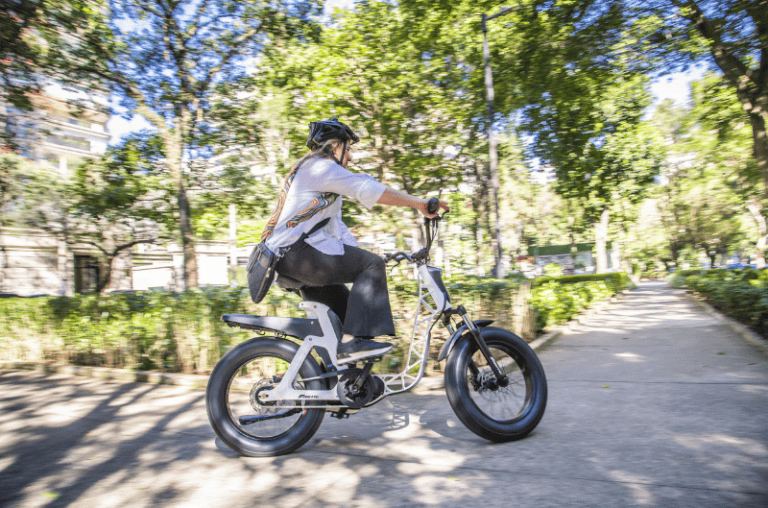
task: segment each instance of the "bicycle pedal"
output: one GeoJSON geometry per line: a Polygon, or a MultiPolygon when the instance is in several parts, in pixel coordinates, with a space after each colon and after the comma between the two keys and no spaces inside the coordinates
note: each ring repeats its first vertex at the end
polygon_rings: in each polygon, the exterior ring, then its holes
{"type": "Polygon", "coordinates": [[[336,411],[331,411],[331,417],[336,418],[340,420],[348,418],[352,415],[358,412],[358,410],[350,410],[350,408],[344,407],[336,411]]]}

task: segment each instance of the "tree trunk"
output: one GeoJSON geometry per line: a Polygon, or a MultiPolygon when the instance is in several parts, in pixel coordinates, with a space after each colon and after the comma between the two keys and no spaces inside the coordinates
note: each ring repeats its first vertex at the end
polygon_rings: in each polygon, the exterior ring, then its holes
{"type": "MultiPolygon", "coordinates": [[[[0,244],[0,292],[5,291],[5,275],[7,271],[8,267],[6,248],[5,248],[4,244],[0,244]]],[[[2,230],[0,227],[0,241],[2,241],[2,230]]]]}
{"type": "Polygon", "coordinates": [[[749,202],[747,206],[750,212],[757,223],[758,229],[758,238],[755,251],[755,263],[757,268],[760,269],[765,268],[766,235],[768,234],[768,228],[766,225],[766,220],[762,213],[761,207],[757,200],[754,199],[749,202]]]}
{"type": "Polygon", "coordinates": [[[177,191],[177,203],[179,214],[179,223],[183,255],[183,289],[187,289],[198,285],[198,270],[196,258],[196,240],[191,221],[191,210],[189,201],[187,196],[182,163],[182,145],[178,135],[174,133],[169,139],[165,139],[165,144],[167,149],[169,170],[177,191]]]}
{"type": "Polygon", "coordinates": [[[63,240],[58,240],[58,245],[57,256],[58,260],[57,265],[61,280],[60,295],[63,296],[74,296],[74,272],[72,260],[72,255],[69,244],[63,240]]]}
{"type": "Polygon", "coordinates": [[[766,118],[759,112],[752,112],[749,115],[753,133],[753,154],[756,160],[764,181],[765,197],[768,198],[768,134],[766,131],[766,118]]]}
{"type": "Polygon", "coordinates": [[[99,271],[97,282],[96,292],[100,294],[105,292],[109,287],[112,279],[113,265],[117,257],[116,254],[112,256],[105,256],[105,260],[102,264],[103,269],[99,271]]]}
{"type": "Polygon", "coordinates": [[[484,270],[482,264],[482,229],[480,217],[487,212],[487,206],[484,207],[484,201],[483,196],[487,194],[487,185],[485,176],[480,169],[482,166],[478,161],[474,165],[474,171],[478,186],[477,192],[475,192],[472,198],[472,203],[474,215],[471,228],[474,245],[476,273],[479,276],[484,276],[484,270]]]}
{"type": "Polygon", "coordinates": [[[595,223],[595,247],[597,260],[596,261],[596,273],[607,273],[607,238],[609,218],[609,209],[606,205],[601,214],[600,222],[595,223]]]}
{"type": "MultiPolygon", "coordinates": [[[[750,61],[745,62],[735,55],[734,45],[722,34],[720,20],[707,17],[698,3],[694,1],[685,3],[687,13],[683,14],[709,42],[710,53],[727,80],[733,87],[745,112],[749,115],[753,133],[753,153],[765,183],[765,196],[768,197],[768,139],[766,131],[766,118],[768,118],[768,107],[767,76],[765,70],[767,54],[764,39],[761,44],[762,49],[758,59],[756,69],[749,69],[750,61]]],[[[765,15],[765,0],[744,3],[744,8],[756,25],[758,37],[765,37],[768,19],[765,15]]]]}
{"type": "Polygon", "coordinates": [[[611,260],[612,268],[616,271],[623,271],[621,265],[622,260],[621,257],[621,247],[619,242],[616,238],[612,243],[611,256],[611,260]]]}

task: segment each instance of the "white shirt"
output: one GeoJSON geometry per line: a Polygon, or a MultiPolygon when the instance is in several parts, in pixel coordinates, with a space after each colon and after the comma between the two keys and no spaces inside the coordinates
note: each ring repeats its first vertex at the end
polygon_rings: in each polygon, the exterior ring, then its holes
{"type": "Polygon", "coordinates": [[[322,253],[330,255],[344,255],[344,245],[357,246],[357,242],[341,219],[342,195],[352,197],[369,209],[375,205],[387,187],[369,175],[351,172],[330,159],[316,158],[307,161],[298,169],[289,189],[286,200],[273,232],[266,240],[266,246],[272,250],[291,245],[297,241],[303,233],[307,232],[324,219],[330,218],[329,223],[304,240],[322,253]],[[327,203],[322,197],[326,192],[339,195],[331,205],[322,208],[327,203]],[[310,218],[294,224],[290,219],[309,214],[310,218]]]}

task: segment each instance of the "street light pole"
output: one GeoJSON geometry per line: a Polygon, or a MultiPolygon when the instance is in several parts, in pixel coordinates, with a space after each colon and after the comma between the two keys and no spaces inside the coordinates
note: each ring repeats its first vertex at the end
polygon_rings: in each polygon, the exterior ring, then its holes
{"type": "Polygon", "coordinates": [[[498,154],[495,133],[493,129],[494,109],[493,102],[495,97],[490,59],[490,53],[487,32],[487,21],[518,10],[521,6],[509,8],[504,8],[497,14],[490,16],[482,13],[483,50],[485,65],[485,79],[487,102],[487,123],[490,160],[489,167],[491,178],[491,195],[494,211],[494,232],[495,246],[494,253],[496,278],[504,279],[502,236],[499,203],[500,181],[498,173],[498,154]]]}

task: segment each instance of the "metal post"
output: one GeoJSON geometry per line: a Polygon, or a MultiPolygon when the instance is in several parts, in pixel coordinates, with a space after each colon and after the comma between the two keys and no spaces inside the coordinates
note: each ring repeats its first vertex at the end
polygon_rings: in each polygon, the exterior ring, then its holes
{"type": "Polygon", "coordinates": [[[229,204],[229,240],[230,254],[229,258],[230,264],[229,270],[230,274],[230,287],[237,287],[236,273],[237,267],[237,248],[236,244],[237,240],[236,225],[236,206],[233,204],[229,204]]]}

